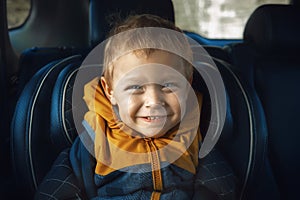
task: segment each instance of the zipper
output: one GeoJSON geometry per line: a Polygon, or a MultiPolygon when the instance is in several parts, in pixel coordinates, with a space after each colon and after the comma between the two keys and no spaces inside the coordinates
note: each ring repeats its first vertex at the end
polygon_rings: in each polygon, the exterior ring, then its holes
{"type": "Polygon", "coordinates": [[[151,138],[149,139],[145,139],[148,147],[149,148],[149,152],[151,164],[152,171],[153,187],[154,191],[151,196],[151,200],[156,200],[160,199],[161,192],[163,189],[162,174],[161,176],[160,161],[158,151],[158,149],[151,138]]]}

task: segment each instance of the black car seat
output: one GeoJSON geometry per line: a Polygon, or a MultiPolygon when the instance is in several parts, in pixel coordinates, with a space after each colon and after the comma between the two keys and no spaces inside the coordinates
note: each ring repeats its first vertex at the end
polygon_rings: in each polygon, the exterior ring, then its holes
{"type": "MultiPolygon", "coordinates": [[[[54,86],[52,97],[50,120],[51,124],[50,133],[50,138],[52,138],[53,146],[57,149],[63,149],[69,147],[74,140],[78,132],[81,136],[85,134],[83,127],[75,127],[74,121],[81,122],[84,114],[87,110],[85,104],[82,99],[83,94],[83,89],[74,93],[72,90],[74,85],[74,78],[80,73],[81,78],[83,73],[85,78],[79,82],[81,89],[89,81],[99,74],[99,65],[89,64],[89,67],[78,69],[79,66],[71,65],[63,69],[59,75],[54,86]],[[74,95],[78,96],[74,98],[81,99],[78,103],[71,102],[74,95]],[[80,115],[71,115],[75,112],[80,115]]],[[[88,161],[85,169],[83,173],[76,166],[75,172],[71,173],[70,169],[65,167],[68,163],[66,155],[67,150],[62,153],[58,158],[51,171],[44,179],[49,181],[43,181],[42,185],[39,185],[38,198],[57,197],[65,196],[71,193],[77,196],[79,185],[70,187],[69,181],[74,179],[74,173],[78,175],[77,179],[81,180],[82,186],[79,188],[85,188],[89,190],[84,192],[87,197],[92,197],[96,194],[92,178],[94,160],[90,154],[85,150],[81,158],[88,161]]],[[[203,182],[207,184],[221,196],[225,199],[232,199],[235,191],[235,184],[231,181],[234,180],[234,175],[231,170],[226,169],[227,166],[221,157],[215,156],[219,154],[214,149],[214,153],[209,154],[203,162],[207,165],[202,165],[205,176],[203,182]]],[[[226,124],[223,133],[222,140],[225,141],[232,137],[232,118],[228,107],[226,124]]],[[[203,92],[208,93],[207,89],[199,75],[195,73],[195,78],[194,87],[203,92]]],[[[204,113],[202,120],[207,122],[210,114],[209,99],[207,97],[204,113]]],[[[205,131],[207,127],[204,122],[201,130],[205,131]]],[[[248,155],[244,158],[248,162],[248,155]]],[[[76,145],[81,147],[77,140],[76,145]]]]}
{"type": "MultiPolygon", "coordinates": [[[[21,95],[17,105],[12,126],[12,148],[14,157],[13,164],[15,168],[17,181],[22,190],[22,195],[31,198],[50,168],[60,151],[71,146],[79,131],[74,125],[74,119],[72,113],[76,107],[72,106],[72,89],[74,78],[83,59],[83,56],[74,56],[53,62],[43,68],[28,82],[21,95]]],[[[253,141],[257,139],[256,133],[264,131],[263,118],[256,109],[260,109],[256,102],[247,97],[251,92],[247,92],[238,79],[231,71],[229,65],[225,62],[216,60],[216,63],[222,75],[227,92],[228,102],[225,125],[220,139],[216,147],[219,152],[225,157],[233,168],[237,178],[238,185],[237,192],[239,197],[244,196],[248,187],[249,181],[254,173],[255,163],[260,157],[260,152],[257,144],[253,141]]],[[[195,72],[194,83],[194,87],[206,94],[204,112],[202,119],[204,128],[203,133],[209,123],[210,109],[210,99],[205,85],[199,76],[195,72]]],[[[234,190],[234,185],[229,185],[227,188],[222,187],[217,189],[224,197],[234,190]]],[[[219,181],[215,176],[213,182],[209,181],[212,186],[218,186],[220,180],[226,181],[226,177],[234,176],[231,174],[221,174],[219,181]]],[[[100,73],[96,71],[92,71],[90,76],[100,73]]],[[[86,82],[92,78],[87,76],[86,82]]],[[[91,68],[86,70],[96,70],[91,68]]],[[[81,111],[83,117],[84,110],[81,111]]],[[[85,81],[81,83],[84,85],[85,81]]]]}
{"type": "Polygon", "coordinates": [[[252,191],[262,191],[253,196],[256,199],[297,199],[299,195],[297,190],[300,177],[300,160],[298,159],[300,155],[299,144],[300,134],[299,136],[300,129],[298,125],[300,119],[299,115],[300,111],[298,104],[300,100],[299,90],[300,78],[299,60],[300,44],[300,27],[299,25],[300,11],[299,7],[288,5],[263,5],[255,10],[247,22],[244,32],[244,42],[230,46],[228,50],[237,74],[245,79],[252,90],[256,91],[263,106],[263,112],[265,113],[268,132],[267,140],[266,159],[264,165],[261,166],[261,175],[253,178],[255,179],[252,186],[252,191]],[[264,174],[270,174],[269,178],[264,174]]]}
{"type": "Polygon", "coordinates": [[[16,182],[19,187],[21,196],[27,199],[31,199],[37,187],[42,179],[61,150],[55,147],[51,141],[50,134],[50,129],[51,125],[50,121],[51,103],[51,96],[53,91],[53,87],[58,74],[66,67],[76,65],[82,60],[81,56],[75,56],[51,62],[37,72],[25,87],[22,92],[16,106],[14,115],[11,126],[12,131],[11,138],[12,160],[16,182]]]}

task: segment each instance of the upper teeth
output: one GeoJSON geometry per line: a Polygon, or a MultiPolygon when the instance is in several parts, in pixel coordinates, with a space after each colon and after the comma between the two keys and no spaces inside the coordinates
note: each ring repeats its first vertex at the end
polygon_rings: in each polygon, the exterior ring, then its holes
{"type": "Polygon", "coordinates": [[[148,116],[147,119],[150,120],[154,120],[160,118],[159,116],[150,116],[152,117],[148,116]]]}

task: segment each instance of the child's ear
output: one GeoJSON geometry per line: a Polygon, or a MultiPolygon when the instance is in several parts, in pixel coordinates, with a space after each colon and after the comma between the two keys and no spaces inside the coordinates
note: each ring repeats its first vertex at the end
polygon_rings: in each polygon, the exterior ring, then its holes
{"type": "Polygon", "coordinates": [[[101,77],[101,83],[102,87],[104,90],[105,94],[108,98],[110,101],[112,105],[116,105],[116,101],[113,95],[113,91],[108,84],[107,80],[103,77],[101,77]]]}

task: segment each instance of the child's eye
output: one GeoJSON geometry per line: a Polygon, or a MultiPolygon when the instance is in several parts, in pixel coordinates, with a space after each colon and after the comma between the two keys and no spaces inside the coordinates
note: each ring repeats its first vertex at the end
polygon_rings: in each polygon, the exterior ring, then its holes
{"type": "Polygon", "coordinates": [[[163,84],[163,87],[170,88],[171,88],[175,87],[175,84],[173,83],[167,83],[163,84]]]}
{"type": "Polygon", "coordinates": [[[142,86],[138,85],[132,85],[130,86],[126,89],[133,90],[138,90],[142,89],[142,86]]]}
{"type": "Polygon", "coordinates": [[[162,90],[166,92],[172,92],[176,89],[176,85],[173,83],[166,83],[162,85],[162,90]]]}

